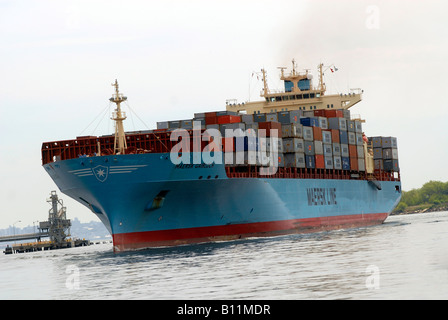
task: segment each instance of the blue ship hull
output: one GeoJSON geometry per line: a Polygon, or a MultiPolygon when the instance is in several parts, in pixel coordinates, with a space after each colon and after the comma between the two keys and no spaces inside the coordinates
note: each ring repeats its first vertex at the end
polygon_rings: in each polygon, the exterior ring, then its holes
{"type": "Polygon", "coordinates": [[[61,191],[89,208],[104,224],[113,236],[115,252],[158,246],[163,246],[261,236],[308,232],[379,224],[383,222],[401,199],[401,186],[399,181],[380,181],[381,189],[365,180],[242,178],[227,178],[224,164],[207,164],[176,165],[171,162],[169,153],[115,155],[72,159],[48,163],[43,166],[61,191]]]}

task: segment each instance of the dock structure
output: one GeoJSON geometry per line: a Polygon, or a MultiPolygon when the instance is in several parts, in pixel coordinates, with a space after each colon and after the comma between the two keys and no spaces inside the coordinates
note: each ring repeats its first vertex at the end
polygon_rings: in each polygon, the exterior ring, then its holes
{"type": "Polygon", "coordinates": [[[5,254],[21,253],[30,252],[49,250],[77,247],[84,246],[88,246],[92,244],[89,240],[81,239],[68,239],[61,245],[60,243],[57,247],[53,241],[40,241],[36,242],[15,244],[11,246],[7,246],[4,251],[5,254]]]}
{"type": "Polygon", "coordinates": [[[35,239],[39,242],[41,241],[41,238],[49,237],[49,233],[47,232],[35,232],[37,233],[20,234],[16,235],[4,236],[0,236],[0,242],[10,242],[26,240],[35,239]]]}
{"type": "Polygon", "coordinates": [[[28,252],[66,248],[90,245],[90,240],[81,239],[69,239],[70,231],[71,221],[66,218],[66,208],[63,204],[62,199],[59,199],[55,191],[51,191],[50,198],[46,200],[51,206],[49,213],[48,221],[40,222],[38,227],[39,231],[34,233],[22,234],[0,237],[0,242],[10,242],[34,239],[38,242],[15,244],[7,247],[4,251],[5,254],[28,252]],[[42,241],[41,238],[49,238],[49,241],[42,241]]]}

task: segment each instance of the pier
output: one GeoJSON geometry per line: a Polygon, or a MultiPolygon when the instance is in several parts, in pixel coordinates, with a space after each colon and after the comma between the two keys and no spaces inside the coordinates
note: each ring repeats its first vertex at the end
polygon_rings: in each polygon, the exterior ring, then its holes
{"type": "Polygon", "coordinates": [[[35,233],[22,234],[7,236],[0,236],[0,242],[10,242],[26,240],[35,239],[40,242],[41,238],[49,237],[49,232],[37,232],[35,233]]]}
{"type": "Polygon", "coordinates": [[[52,191],[47,202],[51,204],[51,208],[49,211],[48,221],[40,222],[38,228],[39,231],[34,233],[20,234],[9,236],[0,236],[0,242],[11,242],[36,239],[36,242],[15,244],[11,246],[8,245],[4,251],[5,254],[19,253],[67,248],[91,245],[90,240],[80,239],[73,239],[67,238],[70,233],[70,228],[71,224],[70,220],[66,218],[66,208],[63,204],[62,200],[58,198],[56,191],[52,191]],[[49,238],[49,241],[42,241],[42,238],[49,238]]]}
{"type": "Polygon", "coordinates": [[[21,253],[40,251],[67,248],[78,247],[83,246],[87,246],[93,244],[89,240],[81,239],[67,239],[62,245],[60,244],[56,245],[56,243],[52,241],[41,241],[29,243],[25,243],[15,244],[11,246],[7,246],[3,252],[6,254],[21,253]]]}

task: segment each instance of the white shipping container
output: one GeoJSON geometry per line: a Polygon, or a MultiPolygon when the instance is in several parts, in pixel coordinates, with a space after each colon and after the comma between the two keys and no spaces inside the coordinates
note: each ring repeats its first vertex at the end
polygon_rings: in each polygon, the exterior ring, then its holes
{"type": "Polygon", "coordinates": [[[357,154],[358,158],[365,158],[364,149],[364,147],[362,146],[357,146],[357,154]]]}
{"type": "Polygon", "coordinates": [[[323,142],[321,141],[316,140],[315,142],[314,140],[314,150],[316,155],[323,155],[323,142]]]}
{"type": "Polygon", "coordinates": [[[349,157],[349,151],[348,144],[340,144],[341,148],[341,157],[349,157]]]}
{"type": "Polygon", "coordinates": [[[303,126],[303,136],[304,140],[311,141],[315,140],[314,139],[313,131],[313,127],[303,126]]]}
{"type": "Polygon", "coordinates": [[[303,114],[304,117],[314,117],[314,111],[304,111],[303,114]]]}
{"type": "Polygon", "coordinates": [[[332,169],[334,168],[333,161],[333,157],[331,156],[325,156],[324,158],[325,164],[325,168],[328,169],[332,169]]]}
{"type": "Polygon", "coordinates": [[[322,141],[325,143],[330,144],[332,143],[332,139],[331,132],[329,131],[322,131],[322,141]]]}
{"type": "Polygon", "coordinates": [[[333,148],[333,156],[339,156],[340,158],[341,154],[341,147],[339,143],[334,143],[332,144],[333,148]]]}
{"type": "Polygon", "coordinates": [[[341,170],[342,168],[342,161],[340,156],[334,156],[333,159],[334,169],[336,169],[341,170]]]}
{"type": "Polygon", "coordinates": [[[323,152],[324,156],[333,156],[333,152],[332,151],[333,149],[331,144],[325,144],[324,142],[323,147],[323,152]]]}
{"type": "Polygon", "coordinates": [[[363,158],[358,158],[358,170],[361,171],[365,171],[365,159],[363,158]]]}
{"type": "Polygon", "coordinates": [[[318,117],[319,125],[321,129],[328,129],[328,122],[326,117],[318,117]]]}
{"type": "Polygon", "coordinates": [[[395,148],[393,148],[392,151],[392,159],[398,160],[398,150],[395,148]]]}
{"type": "Polygon", "coordinates": [[[355,145],[356,145],[356,134],[353,132],[348,132],[348,144],[355,145]]]}
{"type": "Polygon", "coordinates": [[[362,146],[364,142],[362,133],[355,133],[356,137],[356,145],[361,146],[362,146]]]}

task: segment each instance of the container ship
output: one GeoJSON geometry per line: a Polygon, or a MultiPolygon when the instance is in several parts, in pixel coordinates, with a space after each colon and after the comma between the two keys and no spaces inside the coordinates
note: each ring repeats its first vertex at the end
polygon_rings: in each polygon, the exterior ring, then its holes
{"type": "Polygon", "coordinates": [[[113,83],[114,93],[109,100],[116,106],[111,118],[115,123],[115,134],[100,136],[82,136],[69,140],[46,142],[42,144],[42,165],[62,192],[84,205],[100,219],[112,235],[114,252],[156,247],[301,233],[306,233],[382,224],[401,199],[401,187],[396,138],[387,136],[366,136],[362,129],[364,120],[351,114],[349,109],[362,100],[362,90],[357,89],[345,94],[326,94],[323,63],[318,66],[319,84],[313,87],[313,76],[308,72],[297,72],[294,60],[292,68],[287,74],[282,67],[280,77],[285,87],[275,91],[268,88],[265,69],[260,70],[263,83],[260,101],[242,103],[227,101],[225,109],[220,111],[195,113],[191,119],[157,122],[157,130],[125,132],[123,122],[127,116],[120,106],[128,98],[120,93],[117,80],[113,83]]]}

